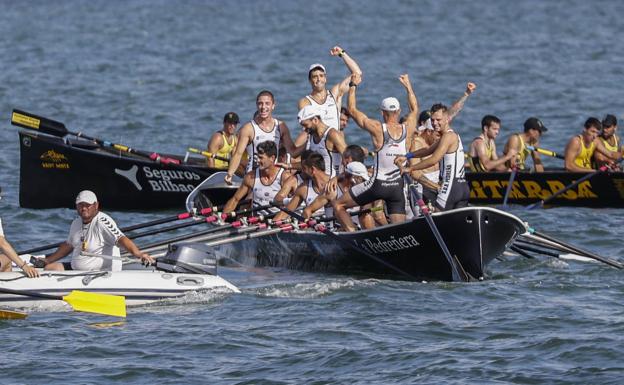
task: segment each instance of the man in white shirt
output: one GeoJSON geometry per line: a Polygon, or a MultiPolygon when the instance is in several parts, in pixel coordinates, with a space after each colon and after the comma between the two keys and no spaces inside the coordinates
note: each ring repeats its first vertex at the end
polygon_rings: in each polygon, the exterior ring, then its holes
{"type": "Polygon", "coordinates": [[[93,255],[98,255],[118,257],[120,253],[118,244],[144,263],[151,264],[156,261],[148,254],[143,252],[128,238],[121,232],[112,218],[99,210],[99,205],[96,195],[87,189],[79,193],[76,199],[76,207],[79,217],[72,222],[67,240],[61,244],[57,250],[44,258],[45,270],[80,270],[84,271],[95,270],[108,270],[117,271],[121,270],[121,261],[98,257],[93,255]],[[65,263],[55,262],[71,253],[72,253],[71,263],[65,263]]]}

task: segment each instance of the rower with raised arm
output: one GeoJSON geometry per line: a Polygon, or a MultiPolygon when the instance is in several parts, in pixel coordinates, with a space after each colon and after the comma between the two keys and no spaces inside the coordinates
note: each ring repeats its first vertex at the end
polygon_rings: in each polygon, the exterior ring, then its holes
{"type": "Polygon", "coordinates": [[[524,123],[524,129],[523,133],[512,134],[505,145],[503,152],[505,156],[515,149],[515,154],[511,159],[507,165],[509,168],[515,167],[519,170],[526,170],[526,161],[529,155],[531,156],[534,166],[536,172],[543,172],[544,169],[539,152],[536,150],[528,150],[527,145],[533,146],[535,148],[539,147],[539,141],[543,133],[549,131],[537,117],[529,117],[524,123]]]}
{"type": "Polygon", "coordinates": [[[567,171],[580,172],[589,172],[594,170],[592,163],[592,159],[595,152],[599,152],[609,160],[608,164],[612,164],[621,157],[620,151],[611,151],[606,148],[603,143],[598,137],[598,135],[602,127],[601,123],[596,117],[591,117],[586,120],[582,133],[571,138],[568,143],[565,150],[565,167],[567,171]]]}
{"type": "Polygon", "coordinates": [[[77,195],[75,203],[78,216],[71,224],[67,240],[61,244],[56,251],[40,260],[45,266],[45,270],[78,270],[85,271],[98,270],[121,271],[121,261],[97,257],[96,255],[120,257],[119,245],[146,264],[154,264],[154,260],[149,254],[141,251],[118,227],[112,218],[99,210],[99,203],[95,194],[88,190],[83,190],[77,195]],[[72,253],[71,262],[55,262],[72,253]]]}
{"type": "MultiPolygon", "coordinates": [[[[606,149],[612,152],[622,152],[622,150],[617,132],[617,119],[614,115],[608,114],[602,121],[602,131],[598,138],[606,149]]],[[[604,165],[612,164],[613,160],[599,152],[595,150],[593,158],[596,169],[604,165]]]]}
{"type": "Polygon", "coordinates": [[[410,111],[405,120],[405,124],[399,124],[399,120],[401,111],[399,102],[394,96],[383,99],[381,105],[383,123],[377,120],[369,118],[356,107],[356,88],[361,82],[361,77],[355,73],[349,86],[348,103],[349,113],[358,126],[370,134],[376,154],[374,163],[375,167],[372,178],[365,182],[354,186],[333,204],[337,218],[346,231],[355,231],[354,226],[347,209],[357,205],[362,206],[380,199],[384,199],[391,223],[398,223],[405,220],[405,210],[404,181],[400,174],[399,169],[393,162],[396,156],[404,154],[409,149],[416,127],[416,120],[418,113],[418,107],[417,100],[407,74],[399,76],[399,80],[406,90],[410,107],[410,111]]]}
{"type": "MultiPolygon", "coordinates": [[[[277,156],[277,147],[274,141],[264,141],[257,146],[256,151],[256,156],[258,165],[256,169],[246,173],[240,186],[223,208],[223,213],[228,213],[234,211],[240,201],[246,198],[251,191],[252,207],[266,206],[276,201],[280,202],[287,196],[278,194],[286,181],[290,177],[290,173],[279,167],[275,163],[277,156]]],[[[273,213],[277,210],[269,210],[273,213]]]]}
{"type": "Polygon", "coordinates": [[[297,148],[293,142],[288,127],[284,122],[277,119],[272,115],[276,105],[273,94],[270,91],[264,90],[257,95],[256,100],[257,113],[251,121],[244,124],[241,128],[238,134],[236,148],[230,161],[224,181],[230,185],[232,182],[232,178],[240,163],[244,153],[246,152],[248,157],[248,163],[246,168],[246,172],[252,171],[257,167],[258,161],[257,147],[261,143],[267,141],[273,141],[279,149],[282,145],[291,155],[296,156],[303,150],[303,146],[297,148]]]}
{"type": "Polygon", "coordinates": [[[499,134],[501,126],[501,122],[499,118],[493,115],[485,115],[481,122],[482,133],[475,138],[470,145],[469,154],[469,163],[472,171],[477,172],[502,171],[503,172],[509,170],[504,164],[510,160],[517,154],[514,148],[510,149],[507,154],[500,158],[497,155],[495,139],[499,134]]]}
{"type": "MultiPolygon", "coordinates": [[[[229,112],[224,115],[222,129],[213,134],[207,146],[207,151],[220,157],[230,159],[237,143],[236,130],[239,123],[239,116],[234,112],[229,112]]],[[[206,161],[208,167],[224,170],[228,170],[228,162],[218,159],[207,157],[206,161]]]]}
{"type": "Polygon", "coordinates": [[[430,147],[407,153],[405,156],[397,156],[394,163],[401,168],[402,173],[425,169],[438,162],[439,164],[441,185],[434,204],[438,210],[443,211],[467,206],[470,193],[468,185],[465,179],[463,147],[460,136],[450,127],[448,108],[442,104],[435,104],[430,108],[433,128],[441,133],[441,139],[430,147]],[[430,157],[423,159],[419,162],[406,167],[406,161],[415,158],[422,158],[430,155],[430,157]]]}

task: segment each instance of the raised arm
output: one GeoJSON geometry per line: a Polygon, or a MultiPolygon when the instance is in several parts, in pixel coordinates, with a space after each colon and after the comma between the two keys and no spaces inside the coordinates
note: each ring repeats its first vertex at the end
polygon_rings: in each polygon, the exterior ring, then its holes
{"type": "Polygon", "coordinates": [[[470,95],[476,90],[476,84],[468,81],[464,94],[457,100],[453,104],[449,109],[449,119],[450,121],[463,109],[465,102],[470,95]]]}
{"type": "Polygon", "coordinates": [[[408,103],[410,111],[405,120],[406,127],[411,128],[416,128],[419,109],[417,99],[412,87],[408,74],[404,74],[399,76],[399,80],[405,88],[407,93],[408,103]]]}
{"type": "Polygon", "coordinates": [[[362,71],[356,61],[350,56],[349,56],[345,50],[338,46],[334,46],[330,51],[331,56],[337,56],[343,59],[344,62],[350,72],[350,74],[346,77],[339,83],[338,83],[331,88],[331,92],[335,97],[338,104],[338,110],[341,106],[341,99],[344,94],[348,91],[349,87],[349,83],[351,79],[351,75],[355,74],[362,75],[362,71]]]}
{"type": "Polygon", "coordinates": [[[348,103],[348,110],[350,115],[359,127],[369,132],[373,138],[376,149],[380,147],[376,142],[380,142],[384,139],[382,137],[375,139],[381,132],[381,124],[377,121],[373,119],[369,119],[365,114],[357,109],[356,96],[356,89],[361,82],[361,76],[357,74],[353,74],[351,78],[351,83],[349,84],[348,103]]]}

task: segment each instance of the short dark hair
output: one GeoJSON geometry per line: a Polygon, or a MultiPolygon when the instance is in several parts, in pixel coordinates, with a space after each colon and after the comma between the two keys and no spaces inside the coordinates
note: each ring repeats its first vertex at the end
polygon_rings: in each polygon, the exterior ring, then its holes
{"type": "Polygon", "coordinates": [[[421,125],[428,120],[431,116],[431,112],[429,110],[425,110],[421,112],[418,119],[418,124],[421,125]]]}
{"type": "Polygon", "coordinates": [[[587,129],[594,127],[601,131],[602,127],[601,121],[594,117],[590,117],[585,121],[584,128],[587,129]]]}
{"type": "Polygon", "coordinates": [[[312,151],[307,158],[302,161],[302,165],[306,167],[313,167],[319,170],[325,170],[325,163],[324,159],[322,155],[316,152],[312,151]]]}
{"type": "Polygon", "coordinates": [[[273,156],[273,157],[277,157],[277,147],[274,141],[264,141],[257,146],[257,153],[260,155],[264,154],[270,157],[273,156]]]}
{"type": "Polygon", "coordinates": [[[302,162],[310,156],[314,151],[307,149],[301,153],[300,158],[302,162]]]}
{"type": "Polygon", "coordinates": [[[347,108],[345,107],[341,107],[340,112],[342,114],[347,115],[345,116],[350,117],[350,115],[347,108]]]}
{"type": "Polygon", "coordinates": [[[352,145],[347,146],[344,152],[343,153],[343,157],[348,157],[352,159],[352,161],[362,162],[363,163],[366,155],[365,155],[364,151],[361,146],[352,144],[352,145]]]}
{"type": "Polygon", "coordinates": [[[256,98],[256,103],[260,97],[263,96],[269,96],[273,102],[275,101],[274,96],[271,91],[265,90],[263,90],[259,92],[256,98]]]}
{"type": "Polygon", "coordinates": [[[445,105],[441,103],[436,103],[435,105],[434,103],[430,109],[430,113],[433,114],[439,110],[441,110],[444,112],[448,112],[448,107],[445,105]]]}
{"type": "Polygon", "coordinates": [[[501,122],[499,118],[493,115],[486,115],[482,118],[481,125],[482,130],[484,130],[486,126],[487,127],[491,126],[492,123],[495,123],[500,124],[501,122]]]}
{"type": "Polygon", "coordinates": [[[602,124],[603,128],[606,127],[616,126],[617,124],[617,118],[613,115],[609,114],[608,113],[602,121],[602,124]]]}

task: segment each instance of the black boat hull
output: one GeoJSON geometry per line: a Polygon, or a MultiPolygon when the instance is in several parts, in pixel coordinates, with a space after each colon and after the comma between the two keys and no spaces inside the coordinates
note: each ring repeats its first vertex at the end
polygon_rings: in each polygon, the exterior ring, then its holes
{"type": "MultiPolygon", "coordinates": [[[[248,264],[263,266],[283,267],[296,270],[329,272],[343,274],[355,274],[369,276],[382,276],[404,279],[391,269],[352,248],[321,233],[311,232],[282,232],[272,235],[242,240],[219,246],[218,254],[248,264]]],[[[434,214],[433,218],[445,241],[451,254],[456,256],[464,269],[474,278],[484,278],[486,265],[501,254],[517,236],[525,231],[524,225],[517,217],[496,209],[481,207],[472,207],[434,214]]],[[[419,279],[451,281],[452,277],[450,267],[424,218],[420,217],[411,221],[353,233],[338,233],[343,237],[388,263],[419,279]]]]}
{"type": "Polygon", "coordinates": [[[107,209],[137,210],[173,208],[183,209],[186,196],[207,177],[217,171],[198,164],[169,165],[155,162],[149,159],[130,155],[121,152],[113,153],[84,141],[69,145],[60,138],[47,135],[20,131],[20,190],[19,199],[21,207],[36,208],[75,207],[75,197],[80,190],[89,189],[96,193],[102,206],[107,209]]]}
{"type": "MultiPolygon", "coordinates": [[[[568,206],[601,208],[606,207],[624,208],[624,172],[601,172],[547,203],[552,206],[568,206]]],[[[508,202],[512,204],[528,205],[549,197],[566,186],[587,175],[586,173],[567,172],[562,170],[537,173],[519,172],[514,179],[513,186],[508,202]]],[[[494,172],[492,173],[467,173],[466,175],[471,191],[470,202],[474,204],[502,204],[510,176],[510,172],[494,172]]]]}

